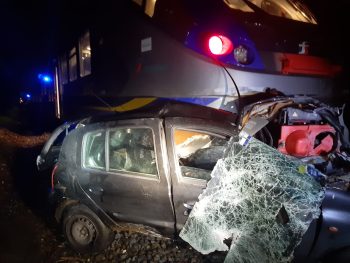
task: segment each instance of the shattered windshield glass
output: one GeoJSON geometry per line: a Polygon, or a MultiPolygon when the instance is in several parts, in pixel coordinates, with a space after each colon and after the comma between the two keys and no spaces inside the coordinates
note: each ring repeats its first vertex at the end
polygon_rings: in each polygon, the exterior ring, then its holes
{"type": "Polygon", "coordinates": [[[300,242],[312,220],[319,217],[321,203],[324,197],[324,188],[301,168],[304,164],[297,160],[283,155],[269,146],[253,138],[247,146],[243,147],[237,142],[237,138],[233,138],[230,142],[224,159],[219,160],[212,173],[212,177],[203,193],[199,196],[199,200],[195,205],[184,227],[180,233],[180,237],[201,253],[205,254],[215,251],[228,251],[225,262],[290,262],[295,248],[300,242]]]}

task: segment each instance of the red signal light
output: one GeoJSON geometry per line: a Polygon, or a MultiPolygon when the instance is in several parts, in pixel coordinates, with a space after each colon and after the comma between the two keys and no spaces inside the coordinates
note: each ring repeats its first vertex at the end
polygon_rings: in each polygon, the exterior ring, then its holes
{"type": "Polygon", "coordinates": [[[233,48],[233,44],[232,43],[227,37],[220,35],[214,35],[209,38],[209,48],[210,52],[214,55],[226,55],[232,52],[233,48]]]}

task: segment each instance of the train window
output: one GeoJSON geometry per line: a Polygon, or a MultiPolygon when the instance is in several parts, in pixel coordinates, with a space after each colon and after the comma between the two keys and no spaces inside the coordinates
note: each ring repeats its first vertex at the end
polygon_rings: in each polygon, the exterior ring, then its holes
{"type": "Polygon", "coordinates": [[[131,0],[140,6],[142,6],[143,2],[143,0],[131,0]]]}
{"type": "Polygon", "coordinates": [[[298,1],[292,1],[282,0],[284,1],[278,0],[262,0],[260,4],[261,8],[266,12],[272,15],[283,17],[299,21],[304,22],[315,24],[316,24],[316,21],[314,17],[311,12],[307,9],[307,7],[300,2],[298,1]]]}
{"type": "Polygon", "coordinates": [[[230,8],[238,10],[245,12],[255,12],[242,0],[224,0],[224,1],[230,8]]]}
{"type": "MultiPolygon", "coordinates": [[[[311,12],[304,4],[297,0],[247,0],[267,13],[271,15],[299,21],[308,23],[317,24],[316,20],[314,16],[311,12]]],[[[246,12],[253,12],[253,10],[246,4],[244,0],[223,0],[230,8],[246,12]]]]}
{"type": "Polygon", "coordinates": [[[68,82],[68,69],[66,53],[59,58],[59,72],[61,84],[67,84],[68,82]]]}
{"type": "Polygon", "coordinates": [[[258,7],[265,11],[268,14],[285,18],[294,20],[308,23],[317,24],[316,20],[314,16],[311,12],[304,4],[297,0],[248,0],[258,7]]]}
{"type": "Polygon", "coordinates": [[[145,12],[148,16],[153,17],[154,12],[155,8],[155,5],[157,0],[146,0],[145,8],[145,12]]]}
{"type": "Polygon", "coordinates": [[[76,80],[77,78],[77,58],[76,49],[75,47],[71,49],[69,53],[69,80],[72,81],[76,80]]]}
{"type": "Polygon", "coordinates": [[[132,0],[132,1],[140,6],[144,9],[144,13],[150,17],[153,17],[155,9],[155,5],[157,1],[158,0],[132,0]]]}
{"type": "Polygon", "coordinates": [[[79,53],[80,73],[80,77],[83,77],[88,75],[91,74],[91,53],[90,38],[90,34],[88,30],[79,40],[79,53]]]}

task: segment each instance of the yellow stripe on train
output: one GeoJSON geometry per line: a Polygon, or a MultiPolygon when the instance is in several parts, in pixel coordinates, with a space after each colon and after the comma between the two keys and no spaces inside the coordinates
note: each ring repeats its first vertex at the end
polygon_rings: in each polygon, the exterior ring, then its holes
{"type": "Polygon", "coordinates": [[[113,107],[95,107],[93,108],[99,110],[104,111],[123,112],[134,110],[145,106],[151,103],[157,99],[158,98],[134,98],[129,101],[117,106],[113,107]]]}

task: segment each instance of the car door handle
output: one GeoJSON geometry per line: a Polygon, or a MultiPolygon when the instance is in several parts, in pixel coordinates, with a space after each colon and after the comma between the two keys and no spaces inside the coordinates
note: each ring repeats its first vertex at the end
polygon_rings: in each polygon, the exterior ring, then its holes
{"type": "Polygon", "coordinates": [[[187,216],[189,215],[194,206],[194,203],[183,203],[183,206],[187,209],[184,211],[184,215],[187,216]]]}

